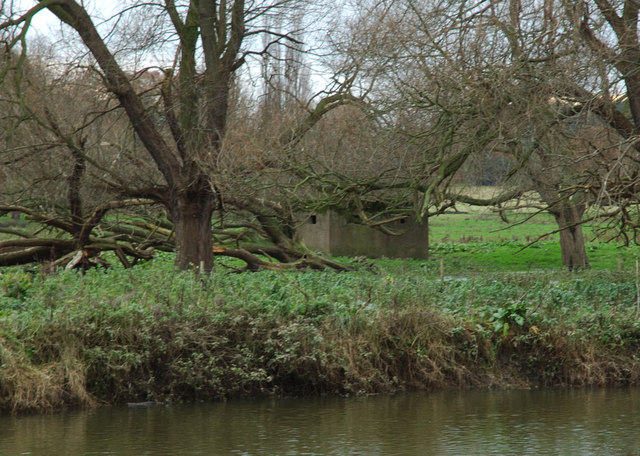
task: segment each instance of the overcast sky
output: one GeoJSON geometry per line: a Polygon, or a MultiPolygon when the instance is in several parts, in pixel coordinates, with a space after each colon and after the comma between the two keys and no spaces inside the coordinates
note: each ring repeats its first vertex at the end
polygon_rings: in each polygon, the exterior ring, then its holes
{"type": "MultiPolygon", "coordinates": [[[[71,53],[79,49],[76,35],[65,26],[66,33],[61,34],[61,21],[46,9],[37,13],[32,23],[30,35],[33,39],[37,36],[46,37],[49,42],[56,43],[55,47],[65,53],[65,49],[71,53]]],[[[172,47],[166,43],[161,48],[142,53],[129,53],[126,62],[122,60],[124,55],[121,51],[118,56],[120,63],[131,68],[138,68],[157,65],[164,67],[173,63],[175,49],[167,50],[172,47]]],[[[103,33],[108,33],[112,31],[111,27],[115,25],[114,21],[107,22],[106,28],[100,26],[101,22],[105,21],[121,10],[128,2],[121,0],[76,0],[83,3],[88,10],[94,22],[103,33]]],[[[314,90],[321,90],[328,82],[323,73],[327,69],[313,63],[314,58],[309,55],[306,63],[310,66],[311,82],[314,90]]],[[[258,80],[260,75],[260,69],[259,62],[250,61],[243,69],[242,73],[249,84],[258,80]]],[[[37,4],[36,0],[13,0],[14,8],[23,12],[37,4]]]]}
{"type": "MultiPolygon", "coordinates": [[[[32,25],[39,33],[48,34],[59,28],[59,21],[52,13],[45,9],[37,14],[32,25]]],[[[111,12],[115,11],[118,5],[122,5],[123,1],[113,0],[81,0],[83,4],[87,7],[92,14],[99,13],[102,18],[108,17],[111,12]]],[[[24,11],[38,4],[33,0],[13,0],[16,7],[24,11]]]]}

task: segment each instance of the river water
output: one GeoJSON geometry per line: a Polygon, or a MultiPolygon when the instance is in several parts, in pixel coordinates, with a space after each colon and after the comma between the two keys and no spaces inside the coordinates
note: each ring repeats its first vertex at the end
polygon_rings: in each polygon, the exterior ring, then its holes
{"type": "Polygon", "coordinates": [[[640,389],[619,389],[415,393],[363,398],[344,398],[246,400],[207,404],[156,406],[144,408],[113,407],[48,415],[0,416],[0,455],[300,455],[640,455],[640,389]]]}

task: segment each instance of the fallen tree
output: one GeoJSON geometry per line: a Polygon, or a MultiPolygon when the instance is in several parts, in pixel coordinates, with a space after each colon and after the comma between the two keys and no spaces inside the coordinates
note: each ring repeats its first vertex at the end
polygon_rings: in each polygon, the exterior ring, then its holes
{"type": "MultiPolygon", "coordinates": [[[[83,270],[100,265],[108,265],[102,257],[103,252],[113,252],[125,268],[130,268],[140,260],[151,260],[154,250],[174,251],[176,239],[174,226],[166,219],[145,217],[142,212],[128,212],[119,220],[105,218],[110,211],[123,211],[156,204],[153,200],[141,199],[128,199],[119,201],[112,201],[99,206],[79,224],[70,223],[59,215],[40,212],[23,206],[10,205],[0,206],[0,216],[10,212],[22,214],[29,223],[26,228],[10,221],[0,227],[0,233],[10,234],[11,238],[0,241],[0,266],[10,266],[35,262],[46,263],[51,268],[78,268],[83,270]],[[40,236],[45,229],[49,232],[50,236],[40,236]]],[[[254,215],[256,223],[239,223],[212,231],[214,242],[212,249],[214,255],[238,258],[246,264],[244,270],[324,269],[347,270],[353,266],[326,258],[306,248],[303,243],[294,240],[295,229],[283,229],[283,222],[270,215],[262,207],[262,212],[254,215]]],[[[247,202],[234,201],[237,207],[251,207],[247,202]]],[[[295,221],[289,220],[288,225],[293,226],[295,221]]]]}

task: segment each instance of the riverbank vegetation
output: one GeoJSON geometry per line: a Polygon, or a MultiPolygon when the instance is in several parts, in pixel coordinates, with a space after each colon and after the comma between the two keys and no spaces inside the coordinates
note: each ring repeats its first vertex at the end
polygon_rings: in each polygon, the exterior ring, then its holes
{"type": "MultiPolygon", "coordinates": [[[[7,266],[48,261],[59,267],[91,268],[103,252],[114,252],[124,267],[149,259],[155,250],[171,250],[179,268],[212,269],[215,255],[243,259],[247,269],[345,268],[305,247],[298,229],[315,214],[331,211],[387,234],[397,232],[396,223],[424,219],[469,205],[491,208],[506,218],[508,211],[527,210],[546,215],[552,221],[561,252],[560,263],[569,270],[591,267],[582,226],[600,222],[628,244],[639,240],[638,203],[640,199],[640,82],[634,65],[640,46],[634,27],[640,17],[640,7],[632,0],[615,3],[588,1],[573,9],[562,2],[480,1],[359,1],[350,6],[321,1],[138,2],[111,8],[90,8],[71,0],[60,0],[52,4],[45,2],[10,2],[0,10],[0,39],[5,45],[0,54],[0,213],[29,220],[33,231],[0,226],[0,265],[7,266]],[[60,26],[41,34],[36,21],[46,13],[60,26]],[[262,253],[277,261],[262,261],[262,253]]],[[[539,239],[533,228],[520,238],[528,243],[539,239]]]]}
{"type": "Polygon", "coordinates": [[[417,388],[517,387],[632,384],[639,378],[640,278],[636,251],[640,236],[640,79],[637,71],[639,3],[628,0],[612,5],[604,0],[567,8],[563,2],[361,1],[346,16],[332,1],[128,2],[111,11],[89,8],[72,0],[51,2],[7,2],[0,15],[0,187],[0,410],[22,411],[140,401],[203,400],[264,395],[369,394],[417,388]],[[407,220],[429,221],[432,260],[410,261],[331,258],[307,247],[299,228],[327,210],[390,236],[407,220]],[[35,21],[45,9],[57,17],[60,31],[36,41],[35,21]],[[482,217],[465,216],[472,206],[484,208],[482,217]]]}
{"type": "Polygon", "coordinates": [[[640,377],[640,321],[636,277],[633,271],[535,272],[481,272],[463,277],[439,277],[439,260],[360,262],[358,272],[286,272],[264,271],[253,274],[234,274],[219,265],[215,273],[206,278],[173,269],[171,254],[130,269],[91,270],[84,275],[71,270],[49,275],[18,268],[4,269],[0,281],[0,407],[6,411],[44,411],[67,407],[145,401],[191,401],[272,395],[373,394],[413,389],[618,385],[635,384],[640,377]]]}

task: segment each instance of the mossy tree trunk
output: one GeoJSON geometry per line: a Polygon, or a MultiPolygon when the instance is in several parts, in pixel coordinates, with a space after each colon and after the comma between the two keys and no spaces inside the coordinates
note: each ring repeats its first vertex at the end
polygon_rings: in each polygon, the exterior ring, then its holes
{"type": "Polygon", "coordinates": [[[181,269],[198,268],[207,272],[213,268],[212,231],[212,213],[215,207],[214,194],[206,187],[194,189],[189,192],[185,192],[178,196],[172,216],[175,228],[176,266],[181,269]]]}
{"type": "Polygon", "coordinates": [[[585,209],[584,203],[575,204],[569,201],[563,201],[559,209],[550,210],[558,225],[559,229],[561,251],[563,267],[573,270],[586,269],[590,267],[587,255],[582,228],[582,219],[585,209]]]}

